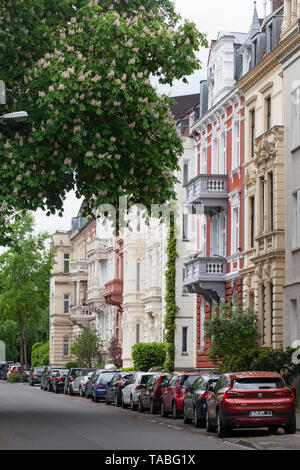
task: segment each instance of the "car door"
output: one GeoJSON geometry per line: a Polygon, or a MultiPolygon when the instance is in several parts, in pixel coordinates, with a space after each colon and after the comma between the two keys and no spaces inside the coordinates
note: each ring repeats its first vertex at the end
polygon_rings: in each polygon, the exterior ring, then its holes
{"type": "Polygon", "coordinates": [[[150,401],[152,398],[155,386],[158,379],[158,375],[153,375],[147,385],[145,393],[145,407],[150,408],[150,401]]]}
{"type": "Polygon", "coordinates": [[[186,408],[186,414],[188,418],[192,419],[194,416],[194,408],[197,398],[199,394],[199,390],[201,390],[203,386],[204,381],[203,377],[198,378],[191,387],[189,392],[186,396],[185,398],[186,408]]]}
{"type": "Polygon", "coordinates": [[[172,409],[173,388],[173,387],[177,378],[177,376],[173,376],[168,379],[164,388],[162,391],[162,398],[164,402],[165,410],[167,411],[171,411],[172,409]]]}
{"type": "Polygon", "coordinates": [[[115,374],[115,375],[111,381],[107,388],[108,394],[108,399],[112,401],[115,399],[117,393],[118,387],[119,382],[121,378],[121,374],[115,374]]]}
{"type": "Polygon", "coordinates": [[[211,396],[212,398],[211,403],[212,401],[212,405],[209,416],[215,425],[217,421],[217,409],[220,402],[222,398],[228,382],[227,376],[223,375],[224,376],[221,376],[217,383],[211,396]]]}
{"type": "Polygon", "coordinates": [[[131,377],[128,381],[127,385],[124,387],[122,391],[124,403],[129,404],[130,402],[130,397],[131,391],[133,387],[135,384],[137,376],[136,374],[135,374],[131,376],[131,377]]]}
{"type": "Polygon", "coordinates": [[[222,382],[223,376],[221,376],[217,382],[215,386],[213,391],[212,391],[211,395],[207,396],[206,399],[207,412],[210,419],[211,420],[215,420],[216,418],[216,399],[219,388],[220,389],[222,382]]]}

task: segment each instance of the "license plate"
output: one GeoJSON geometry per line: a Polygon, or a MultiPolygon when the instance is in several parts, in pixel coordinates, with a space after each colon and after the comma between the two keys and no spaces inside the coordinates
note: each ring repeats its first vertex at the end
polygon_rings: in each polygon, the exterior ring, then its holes
{"type": "Polygon", "coordinates": [[[272,411],[267,410],[269,411],[263,410],[265,411],[260,410],[256,410],[254,411],[250,411],[249,414],[250,417],[268,417],[272,416],[272,411]]]}

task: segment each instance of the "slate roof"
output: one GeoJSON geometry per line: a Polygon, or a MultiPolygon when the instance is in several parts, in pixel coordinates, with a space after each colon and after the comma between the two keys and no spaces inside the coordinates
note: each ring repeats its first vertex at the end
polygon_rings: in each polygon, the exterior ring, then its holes
{"type": "Polygon", "coordinates": [[[200,92],[195,94],[172,97],[171,96],[172,100],[176,100],[177,104],[173,105],[171,103],[170,108],[175,120],[177,121],[181,119],[191,110],[198,104],[199,104],[200,98],[200,92]]]}

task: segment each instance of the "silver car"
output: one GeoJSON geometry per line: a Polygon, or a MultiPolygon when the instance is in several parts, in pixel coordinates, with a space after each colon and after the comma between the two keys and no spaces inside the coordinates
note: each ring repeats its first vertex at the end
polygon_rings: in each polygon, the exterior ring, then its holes
{"type": "Polygon", "coordinates": [[[85,388],[87,381],[92,374],[98,369],[94,368],[85,368],[87,369],[82,369],[80,372],[72,382],[70,385],[70,395],[73,395],[78,394],[82,397],[85,396],[85,388]]]}
{"type": "Polygon", "coordinates": [[[127,385],[123,388],[122,393],[122,407],[125,408],[130,406],[131,410],[136,410],[138,405],[140,391],[145,385],[149,377],[154,374],[150,372],[136,372],[132,377],[127,385]]]}

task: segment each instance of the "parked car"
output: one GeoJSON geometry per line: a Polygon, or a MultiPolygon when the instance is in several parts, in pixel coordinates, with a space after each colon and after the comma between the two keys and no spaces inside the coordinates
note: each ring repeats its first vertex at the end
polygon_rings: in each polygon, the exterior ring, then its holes
{"type": "Polygon", "coordinates": [[[54,373],[53,372],[52,391],[55,393],[59,393],[59,392],[64,390],[65,379],[66,379],[68,373],[68,369],[61,369],[54,373]]]}
{"type": "Polygon", "coordinates": [[[91,392],[91,397],[92,401],[98,402],[101,399],[105,399],[106,395],[106,389],[108,385],[116,373],[115,371],[102,370],[94,379],[92,383],[91,392]]]}
{"type": "Polygon", "coordinates": [[[161,415],[165,417],[171,412],[174,420],[182,416],[183,412],[183,405],[184,397],[186,393],[187,387],[191,386],[199,378],[200,374],[199,372],[197,373],[190,373],[180,374],[170,377],[163,391],[161,398],[161,415]]]}
{"type": "Polygon", "coordinates": [[[135,410],[138,406],[139,396],[141,390],[146,383],[149,377],[153,375],[153,373],[145,372],[138,372],[134,373],[132,377],[122,390],[122,407],[124,408],[130,406],[131,410],[135,410]]]}
{"type": "Polygon", "coordinates": [[[161,396],[164,389],[171,375],[166,373],[153,373],[152,377],[149,377],[145,385],[143,385],[139,396],[138,407],[139,412],[144,412],[142,411],[149,410],[153,414],[160,410],[161,402],[161,396]]]}
{"type": "Polygon", "coordinates": [[[65,379],[64,392],[65,394],[69,394],[70,390],[71,390],[70,386],[73,381],[82,370],[86,368],[84,367],[77,367],[69,369],[66,380],[65,379]]]}
{"type": "Polygon", "coordinates": [[[81,397],[85,395],[85,389],[87,381],[89,378],[97,369],[93,368],[88,368],[86,369],[82,369],[79,373],[70,384],[69,389],[69,393],[70,395],[79,394],[81,397]]]}
{"type": "Polygon", "coordinates": [[[45,391],[49,391],[49,393],[52,389],[52,386],[54,378],[54,374],[60,370],[58,367],[53,367],[47,366],[41,376],[41,383],[40,388],[45,391]]]}
{"type": "Polygon", "coordinates": [[[117,406],[122,406],[122,392],[123,388],[127,385],[132,378],[134,374],[133,372],[118,372],[112,377],[111,381],[107,384],[105,398],[105,403],[108,405],[113,403],[117,406]]]}
{"type": "Polygon", "coordinates": [[[281,426],[286,434],[294,434],[296,430],[295,403],[295,398],[292,390],[288,388],[280,374],[272,372],[241,372],[239,373],[228,373],[221,376],[216,384],[212,394],[206,398],[207,404],[206,427],[208,433],[217,429],[217,435],[221,438],[226,436],[231,429],[243,427],[268,427],[270,432],[275,432],[281,426]]]}
{"type": "Polygon", "coordinates": [[[206,400],[208,396],[212,394],[212,391],[220,376],[220,374],[203,374],[199,377],[196,377],[196,379],[192,385],[188,385],[186,389],[186,393],[184,397],[183,411],[184,419],[184,423],[193,422],[195,427],[205,427],[206,423],[206,413],[207,407],[206,400]]]}
{"type": "Polygon", "coordinates": [[[36,385],[41,383],[41,378],[42,374],[46,367],[47,366],[40,366],[38,367],[34,367],[32,371],[30,372],[29,377],[29,385],[32,386],[36,385]]]}
{"type": "Polygon", "coordinates": [[[8,365],[6,362],[0,364],[0,379],[2,380],[6,380],[7,376],[7,372],[9,367],[9,363],[8,365]]]}
{"type": "Polygon", "coordinates": [[[12,374],[13,370],[15,370],[16,367],[19,367],[21,370],[21,366],[20,363],[13,363],[9,364],[9,366],[7,370],[6,377],[7,378],[12,374]]]}

